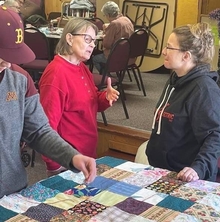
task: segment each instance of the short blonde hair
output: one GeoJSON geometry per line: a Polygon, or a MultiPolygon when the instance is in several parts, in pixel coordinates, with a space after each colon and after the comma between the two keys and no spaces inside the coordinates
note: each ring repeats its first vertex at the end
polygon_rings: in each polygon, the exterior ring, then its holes
{"type": "Polygon", "coordinates": [[[56,54],[67,55],[67,54],[71,55],[72,53],[71,48],[68,44],[66,40],[66,36],[68,33],[75,34],[80,33],[78,32],[82,30],[85,31],[90,27],[94,29],[96,36],[98,33],[98,29],[96,25],[85,19],[76,17],[71,19],[70,19],[65,26],[61,37],[56,47],[55,52],[56,54]]]}

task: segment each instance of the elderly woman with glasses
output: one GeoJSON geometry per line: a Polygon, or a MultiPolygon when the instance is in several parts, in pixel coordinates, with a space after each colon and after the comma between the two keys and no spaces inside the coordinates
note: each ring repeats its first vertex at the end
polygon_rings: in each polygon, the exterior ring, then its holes
{"type": "Polygon", "coordinates": [[[215,181],[218,169],[217,162],[220,155],[220,90],[216,82],[218,78],[218,72],[211,71],[211,64],[214,54],[214,40],[211,28],[207,23],[198,23],[191,25],[187,25],[175,28],[169,36],[166,47],[163,49],[164,61],[164,66],[169,69],[173,70],[172,74],[167,82],[156,107],[152,127],[152,131],[150,139],[147,145],[146,153],[150,164],[155,167],[165,168],[174,171],[178,172],[177,177],[179,179],[188,182],[200,179],[215,181]]]}
{"type": "MultiPolygon", "coordinates": [[[[87,20],[80,18],[73,18],[65,25],[61,38],[56,47],[56,55],[53,60],[44,71],[39,83],[40,96],[40,100],[51,125],[65,141],[72,145],[81,153],[90,157],[96,157],[96,151],[98,135],[97,128],[97,112],[102,111],[113,105],[111,104],[118,99],[119,92],[112,87],[111,86],[111,79],[108,77],[108,86],[106,91],[98,91],[94,84],[93,77],[87,66],[83,63],[90,58],[90,57],[96,44],[96,37],[98,30],[96,26],[87,20]]],[[[47,167],[48,176],[56,174],[63,170],[59,164],[45,157],[43,157],[47,167]]]]}

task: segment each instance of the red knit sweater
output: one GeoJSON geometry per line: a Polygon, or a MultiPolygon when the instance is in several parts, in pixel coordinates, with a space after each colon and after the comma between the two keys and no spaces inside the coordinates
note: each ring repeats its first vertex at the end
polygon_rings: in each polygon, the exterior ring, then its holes
{"type": "MultiPolygon", "coordinates": [[[[97,129],[97,111],[103,111],[110,106],[106,98],[106,92],[99,92],[97,88],[95,87],[92,75],[89,70],[83,62],[78,65],[74,65],[57,55],[54,59],[48,66],[44,72],[39,82],[40,96],[40,100],[51,125],[53,129],[57,131],[61,137],[73,146],[80,152],[85,155],[96,158],[96,149],[98,136],[97,129]]],[[[44,159],[47,165],[48,170],[54,170],[60,167],[58,164],[47,158],[44,159]]]]}

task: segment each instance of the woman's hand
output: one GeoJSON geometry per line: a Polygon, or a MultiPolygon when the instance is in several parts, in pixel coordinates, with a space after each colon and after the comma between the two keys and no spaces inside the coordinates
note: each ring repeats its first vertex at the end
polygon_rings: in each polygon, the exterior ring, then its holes
{"type": "Polygon", "coordinates": [[[199,177],[196,171],[193,169],[189,167],[187,167],[183,168],[177,175],[177,178],[185,182],[189,182],[194,181],[199,179],[199,177]]]}
{"type": "Polygon", "coordinates": [[[117,101],[117,100],[119,97],[119,92],[112,87],[111,84],[111,79],[112,78],[108,77],[107,82],[107,89],[106,98],[109,102],[109,105],[112,106],[113,102],[117,101]]]}

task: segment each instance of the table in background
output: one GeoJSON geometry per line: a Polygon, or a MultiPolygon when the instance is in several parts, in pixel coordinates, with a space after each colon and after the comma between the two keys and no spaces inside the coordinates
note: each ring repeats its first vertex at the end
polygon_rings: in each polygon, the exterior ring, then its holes
{"type": "Polygon", "coordinates": [[[162,221],[171,221],[176,222],[183,221],[187,222],[196,221],[220,221],[220,184],[201,180],[193,182],[187,183],[182,182],[176,179],[176,173],[170,171],[111,157],[104,157],[97,160],[97,166],[98,176],[93,182],[86,186],[83,183],[84,178],[82,173],[75,173],[68,171],[41,181],[17,193],[6,196],[0,199],[0,221],[32,221],[64,221],[115,222],[139,222],[162,221]]]}
{"type": "Polygon", "coordinates": [[[40,27],[39,30],[43,33],[44,33],[47,38],[49,43],[51,59],[53,59],[55,55],[55,49],[58,42],[61,37],[63,30],[63,28],[55,27],[54,28],[52,31],[47,27],[40,27]]]}
{"type": "Polygon", "coordinates": [[[60,39],[63,31],[63,28],[55,27],[54,26],[53,30],[51,30],[47,27],[40,27],[39,30],[46,35],[47,38],[58,39],[60,39]]]}
{"type": "MultiPolygon", "coordinates": [[[[55,53],[55,49],[58,42],[61,37],[63,30],[63,28],[57,27],[53,27],[55,28],[51,31],[48,27],[40,27],[39,30],[43,33],[44,33],[47,38],[48,38],[50,50],[51,52],[51,57],[53,60],[55,53]]],[[[98,44],[97,47],[98,50],[101,50],[102,47],[101,44],[103,37],[103,31],[100,30],[97,35],[98,44]]]]}

